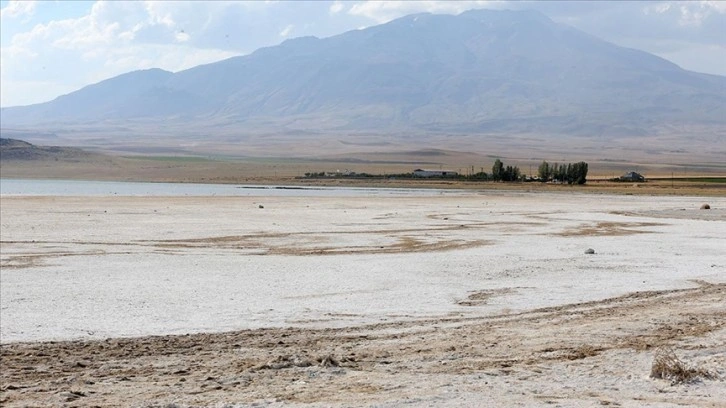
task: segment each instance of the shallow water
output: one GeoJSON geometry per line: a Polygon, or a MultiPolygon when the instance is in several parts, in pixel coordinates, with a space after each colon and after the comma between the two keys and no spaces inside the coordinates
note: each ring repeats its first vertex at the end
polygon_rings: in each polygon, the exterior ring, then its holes
{"type": "Polygon", "coordinates": [[[182,183],[117,182],[113,181],[46,180],[26,179],[0,179],[0,194],[4,195],[23,196],[106,196],[110,195],[129,196],[254,196],[277,197],[356,197],[379,196],[402,196],[411,195],[422,196],[455,195],[464,193],[459,190],[394,188],[319,187],[241,185],[182,183]]]}

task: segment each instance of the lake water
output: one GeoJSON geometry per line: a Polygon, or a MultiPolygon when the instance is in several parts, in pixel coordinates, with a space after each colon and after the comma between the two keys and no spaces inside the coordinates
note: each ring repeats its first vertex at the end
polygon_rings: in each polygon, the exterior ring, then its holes
{"type": "Polygon", "coordinates": [[[321,197],[325,196],[342,197],[393,196],[415,195],[420,196],[455,195],[466,193],[462,190],[386,188],[323,187],[273,186],[218,184],[170,183],[95,181],[63,180],[9,179],[0,179],[0,195],[41,196],[209,196],[306,196],[321,197]]]}

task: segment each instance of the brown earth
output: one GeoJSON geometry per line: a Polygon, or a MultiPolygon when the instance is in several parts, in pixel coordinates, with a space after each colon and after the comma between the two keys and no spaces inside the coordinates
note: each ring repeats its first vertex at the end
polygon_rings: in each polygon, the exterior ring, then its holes
{"type": "MultiPolygon", "coordinates": [[[[92,155],[82,160],[4,160],[0,162],[0,174],[5,178],[94,180],[240,184],[318,186],[388,187],[490,189],[526,191],[553,191],[613,194],[726,196],[726,183],[698,179],[698,177],[725,177],[716,170],[681,172],[671,180],[663,170],[654,169],[653,177],[658,176],[663,178],[640,183],[613,183],[606,179],[625,171],[604,167],[599,170],[596,163],[590,163],[590,176],[586,185],[578,186],[533,183],[467,182],[452,180],[371,179],[341,178],[305,178],[304,173],[348,169],[375,174],[407,173],[418,167],[411,164],[377,164],[373,163],[352,165],[344,162],[313,162],[291,159],[217,160],[177,157],[164,158],[122,157],[92,155]]],[[[493,159],[483,159],[488,163],[493,159]]]]}
{"type": "MultiPolygon", "coordinates": [[[[482,171],[489,172],[496,156],[467,151],[424,148],[412,149],[399,146],[388,151],[369,151],[350,145],[347,153],[330,154],[326,149],[292,148],[279,151],[280,156],[270,156],[270,151],[259,155],[241,150],[240,146],[214,149],[207,152],[176,150],[167,146],[147,147],[148,152],[130,154],[121,147],[105,149],[85,150],[73,147],[34,145],[16,139],[3,139],[0,148],[0,173],[3,178],[53,179],[246,184],[276,184],[310,186],[333,186],[504,189],[531,191],[580,191],[628,194],[688,195],[726,195],[726,169],[721,162],[701,161],[695,156],[664,159],[666,156],[644,155],[642,160],[612,160],[571,153],[569,158],[551,159],[552,154],[543,156],[551,163],[564,163],[584,160],[589,163],[588,185],[584,186],[571,186],[536,183],[465,182],[456,180],[430,180],[351,178],[306,178],[305,173],[350,171],[378,175],[411,173],[415,168],[446,169],[465,175],[482,171]],[[613,183],[608,180],[635,169],[648,177],[648,182],[632,183],[613,183]]],[[[526,155],[535,153],[524,148],[504,151],[509,154],[499,157],[508,165],[519,166],[523,174],[535,175],[542,159],[526,155]]]]}
{"type": "MultiPolygon", "coordinates": [[[[0,348],[2,366],[0,400],[3,407],[40,406],[223,406],[227,404],[295,405],[306,403],[323,406],[345,406],[377,404],[427,406],[537,405],[556,404],[567,406],[662,406],[670,404],[711,407],[721,406],[726,399],[726,284],[693,283],[698,287],[677,290],[638,292],[615,298],[488,317],[468,318],[446,317],[335,329],[280,328],[222,333],[62,342],[3,344],[0,348]],[[710,375],[682,385],[648,377],[655,352],[658,346],[670,346],[687,363],[710,375]]],[[[472,300],[484,300],[490,293],[472,300]]]]}

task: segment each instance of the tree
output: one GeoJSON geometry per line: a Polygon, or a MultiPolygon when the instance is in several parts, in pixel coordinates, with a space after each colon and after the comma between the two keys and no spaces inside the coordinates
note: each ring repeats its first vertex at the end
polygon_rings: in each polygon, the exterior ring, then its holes
{"type": "Polygon", "coordinates": [[[566,179],[568,183],[568,184],[572,184],[575,177],[575,167],[570,163],[568,163],[566,173],[566,179]]]}
{"type": "Polygon", "coordinates": [[[507,182],[518,181],[520,178],[520,171],[518,167],[514,166],[506,166],[506,167],[502,176],[502,180],[507,182]]]}
{"type": "Polygon", "coordinates": [[[581,185],[586,183],[586,178],[588,171],[588,163],[581,161],[573,165],[574,170],[573,171],[573,176],[572,183],[576,184],[581,185]]]}
{"type": "Polygon", "coordinates": [[[556,178],[559,182],[566,182],[567,180],[567,166],[563,164],[564,165],[559,165],[557,173],[556,178]]]}
{"type": "Polygon", "coordinates": [[[482,171],[469,176],[469,178],[472,180],[488,180],[488,174],[482,171]]]}
{"type": "Polygon", "coordinates": [[[492,168],[492,179],[495,181],[499,181],[503,179],[504,173],[504,166],[501,160],[497,159],[496,160],[492,168]]]}
{"type": "Polygon", "coordinates": [[[549,163],[545,161],[543,161],[540,165],[538,169],[538,177],[539,177],[541,181],[546,182],[551,178],[550,167],[549,163]]]}
{"type": "Polygon", "coordinates": [[[563,164],[561,165],[557,163],[551,164],[543,160],[538,169],[538,176],[544,182],[552,180],[562,183],[575,184],[585,184],[588,171],[588,163],[581,161],[582,162],[563,164]]]}

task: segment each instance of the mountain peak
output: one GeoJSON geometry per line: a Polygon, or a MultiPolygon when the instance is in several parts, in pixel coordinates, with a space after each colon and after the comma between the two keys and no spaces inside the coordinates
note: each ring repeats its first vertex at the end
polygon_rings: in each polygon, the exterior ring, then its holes
{"type": "Polygon", "coordinates": [[[46,104],[3,110],[3,124],[59,123],[70,120],[88,122],[155,117],[170,121],[178,117],[197,118],[198,125],[253,128],[266,131],[357,132],[395,132],[399,131],[475,133],[479,132],[569,134],[648,134],[667,124],[702,123],[726,125],[724,117],[726,78],[687,72],[664,60],[644,52],[619,47],[565,25],[556,23],[538,11],[470,10],[456,16],[423,13],[406,16],[381,25],[326,38],[300,37],[249,54],[175,73],[155,69],[134,71],[87,87],[46,104]]]}

